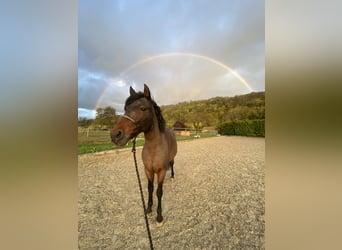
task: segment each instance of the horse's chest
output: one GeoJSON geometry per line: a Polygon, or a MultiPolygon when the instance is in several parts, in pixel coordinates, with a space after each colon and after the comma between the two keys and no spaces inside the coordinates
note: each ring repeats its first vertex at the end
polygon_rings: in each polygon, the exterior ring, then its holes
{"type": "Polygon", "coordinates": [[[142,157],[145,167],[151,167],[155,168],[166,167],[168,162],[168,159],[167,152],[165,152],[165,150],[158,149],[151,150],[147,148],[144,147],[142,154],[142,157]]]}

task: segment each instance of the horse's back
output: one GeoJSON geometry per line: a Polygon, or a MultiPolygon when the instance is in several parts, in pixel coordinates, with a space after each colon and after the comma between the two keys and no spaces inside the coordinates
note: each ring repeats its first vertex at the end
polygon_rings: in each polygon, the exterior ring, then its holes
{"type": "Polygon", "coordinates": [[[168,142],[169,156],[169,161],[173,160],[177,152],[177,147],[176,136],[173,130],[167,128],[166,130],[165,128],[165,134],[168,142]]]}

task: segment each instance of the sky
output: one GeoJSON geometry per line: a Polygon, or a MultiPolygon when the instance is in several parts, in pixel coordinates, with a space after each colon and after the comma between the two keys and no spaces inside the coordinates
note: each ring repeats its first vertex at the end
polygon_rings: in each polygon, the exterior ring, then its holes
{"type": "Polygon", "coordinates": [[[129,94],[130,85],[139,92],[143,90],[144,83],[149,86],[152,96],[159,105],[175,104],[179,102],[199,100],[219,96],[232,96],[265,90],[265,6],[264,1],[254,0],[206,0],[167,0],[159,1],[139,0],[91,1],[83,0],[78,2],[78,117],[95,118],[96,108],[109,106],[114,107],[119,114],[123,112],[124,103],[129,94]]]}

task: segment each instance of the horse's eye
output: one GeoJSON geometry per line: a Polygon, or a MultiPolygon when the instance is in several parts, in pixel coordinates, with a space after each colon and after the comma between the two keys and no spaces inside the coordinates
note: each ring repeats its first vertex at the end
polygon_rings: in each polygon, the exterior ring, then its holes
{"type": "Polygon", "coordinates": [[[143,111],[145,111],[147,109],[144,107],[139,108],[143,111]]]}

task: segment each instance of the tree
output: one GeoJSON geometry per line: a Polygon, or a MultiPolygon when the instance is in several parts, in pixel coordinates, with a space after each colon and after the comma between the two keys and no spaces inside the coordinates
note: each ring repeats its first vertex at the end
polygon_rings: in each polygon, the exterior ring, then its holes
{"type": "Polygon", "coordinates": [[[78,120],[78,126],[85,128],[88,128],[91,124],[93,121],[93,119],[88,119],[84,117],[80,117],[78,120]]]}
{"type": "Polygon", "coordinates": [[[198,121],[194,121],[193,124],[194,127],[196,131],[196,134],[198,134],[203,127],[202,122],[198,121]]]}
{"type": "Polygon", "coordinates": [[[112,127],[114,125],[118,118],[116,114],[116,110],[113,108],[109,106],[105,107],[107,108],[97,108],[96,112],[97,112],[95,120],[95,122],[99,127],[104,128],[112,127]]]}

